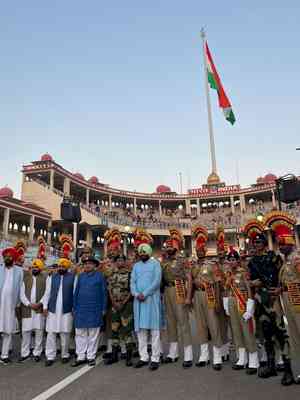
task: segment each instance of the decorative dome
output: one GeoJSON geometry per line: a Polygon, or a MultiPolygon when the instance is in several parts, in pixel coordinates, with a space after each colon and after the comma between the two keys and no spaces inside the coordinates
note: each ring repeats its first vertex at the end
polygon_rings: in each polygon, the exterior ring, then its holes
{"type": "Polygon", "coordinates": [[[13,198],[14,193],[13,192],[9,187],[4,187],[0,189],[0,197],[3,198],[7,197],[9,198],[13,198]]]}
{"type": "Polygon", "coordinates": [[[265,182],[263,177],[258,177],[256,181],[257,184],[264,184],[265,182]]]}
{"type": "Polygon", "coordinates": [[[95,176],[91,176],[93,177],[89,178],[89,182],[92,184],[98,184],[99,181],[97,177],[95,176]]]}
{"type": "Polygon", "coordinates": [[[267,174],[264,178],[264,182],[267,183],[273,183],[277,180],[277,176],[271,173],[267,174]]]}
{"type": "Polygon", "coordinates": [[[41,156],[41,161],[53,161],[53,160],[52,156],[48,153],[46,153],[41,156]]]}
{"type": "Polygon", "coordinates": [[[208,177],[207,182],[208,185],[213,185],[218,184],[220,183],[220,179],[218,175],[216,173],[212,172],[208,177]]]}
{"type": "Polygon", "coordinates": [[[171,188],[167,186],[163,185],[159,185],[156,189],[156,193],[168,193],[172,192],[171,188]]]}
{"type": "Polygon", "coordinates": [[[84,176],[80,173],[78,172],[74,174],[75,177],[81,180],[85,180],[84,176]]]}

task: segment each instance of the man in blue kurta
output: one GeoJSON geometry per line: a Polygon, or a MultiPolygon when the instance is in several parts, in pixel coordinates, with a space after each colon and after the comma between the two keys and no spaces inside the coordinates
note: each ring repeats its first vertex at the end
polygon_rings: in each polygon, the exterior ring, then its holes
{"type": "Polygon", "coordinates": [[[84,272],[79,275],[74,295],[74,307],[75,337],[77,360],[71,365],[75,367],[84,364],[87,360],[89,366],[94,366],[100,334],[100,328],[104,324],[103,319],[107,306],[107,293],[105,280],[101,272],[96,270],[100,262],[95,258],[89,255],[83,261],[84,272]]]}
{"type": "Polygon", "coordinates": [[[134,318],[135,330],[137,334],[139,350],[140,360],[135,366],[137,369],[149,364],[149,355],[147,351],[147,342],[148,332],[151,331],[152,343],[152,353],[150,367],[151,371],[159,368],[160,352],[161,302],[160,294],[161,274],[160,262],[151,257],[152,253],[152,247],[148,244],[141,244],[138,248],[138,253],[141,260],[134,264],[131,276],[131,292],[134,297],[134,318]]]}

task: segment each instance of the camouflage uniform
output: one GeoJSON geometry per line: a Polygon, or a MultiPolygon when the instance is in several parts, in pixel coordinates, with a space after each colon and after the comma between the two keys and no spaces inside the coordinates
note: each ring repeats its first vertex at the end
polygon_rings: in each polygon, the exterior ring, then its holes
{"type": "Polygon", "coordinates": [[[111,335],[113,346],[119,345],[121,341],[129,345],[134,343],[133,334],[134,327],[133,324],[133,305],[132,298],[127,299],[130,294],[130,269],[126,264],[120,268],[116,263],[111,263],[110,268],[106,271],[108,289],[112,303],[112,316],[111,318],[112,322],[111,327],[112,331],[112,335],[111,335]],[[114,308],[114,303],[122,303],[128,299],[126,303],[119,308],[114,308]]]}

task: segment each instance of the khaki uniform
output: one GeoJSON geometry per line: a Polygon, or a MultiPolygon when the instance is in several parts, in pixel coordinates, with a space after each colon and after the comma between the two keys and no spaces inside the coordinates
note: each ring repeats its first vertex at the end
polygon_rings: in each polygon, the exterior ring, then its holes
{"type": "Polygon", "coordinates": [[[217,290],[218,278],[216,275],[216,263],[207,261],[202,262],[197,262],[192,269],[192,277],[195,289],[194,296],[194,312],[197,325],[199,341],[201,345],[208,343],[210,334],[213,345],[219,348],[223,345],[223,340],[221,332],[221,323],[219,311],[220,309],[220,298],[217,290]]]}
{"type": "Polygon", "coordinates": [[[253,317],[247,321],[243,320],[243,315],[246,311],[246,305],[250,292],[247,273],[243,268],[239,268],[238,270],[233,272],[229,281],[226,286],[228,295],[228,305],[230,317],[232,331],[234,342],[237,348],[245,348],[248,352],[252,353],[256,352],[256,341],[253,317]]]}
{"type": "Polygon", "coordinates": [[[189,318],[189,308],[184,304],[185,296],[187,293],[187,272],[184,265],[185,260],[180,257],[171,260],[167,258],[162,262],[163,283],[165,288],[164,294],[166,314],[168,342],[171,343],[178,342],[178,338],[181,337],[184,347],[190,346],[192,343],[191,330],[189,318]]]}
{"type": "Polygon", "coordinates": [[[293,351],[299,354],[300,352],[300,275],[290,261],[286,261],[283,266],[280,273],[280,282],[283,290],[282,297],[285,313],[288,323],[288,331],[290,339],[290,343],[293,351]]]}

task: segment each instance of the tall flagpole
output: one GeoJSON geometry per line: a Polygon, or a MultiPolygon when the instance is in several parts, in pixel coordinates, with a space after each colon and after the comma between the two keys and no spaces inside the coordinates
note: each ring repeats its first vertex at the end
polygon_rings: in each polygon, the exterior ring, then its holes
{"type": "Polygon", "coordinates": [[[215,148],[215,144],[213,130],[212,116],[209,90],[208,75],[207,70],[206,49],[206,37],[205,32],[203,27],[201,30],[201,36],[203,44],[203,51],[204,71],[204,75],[206,94],[207,109],[208,115],[208,125],[209,133],[210,147],[211,163],[212,173],[217,174],[216,153],[215,148]]]}

